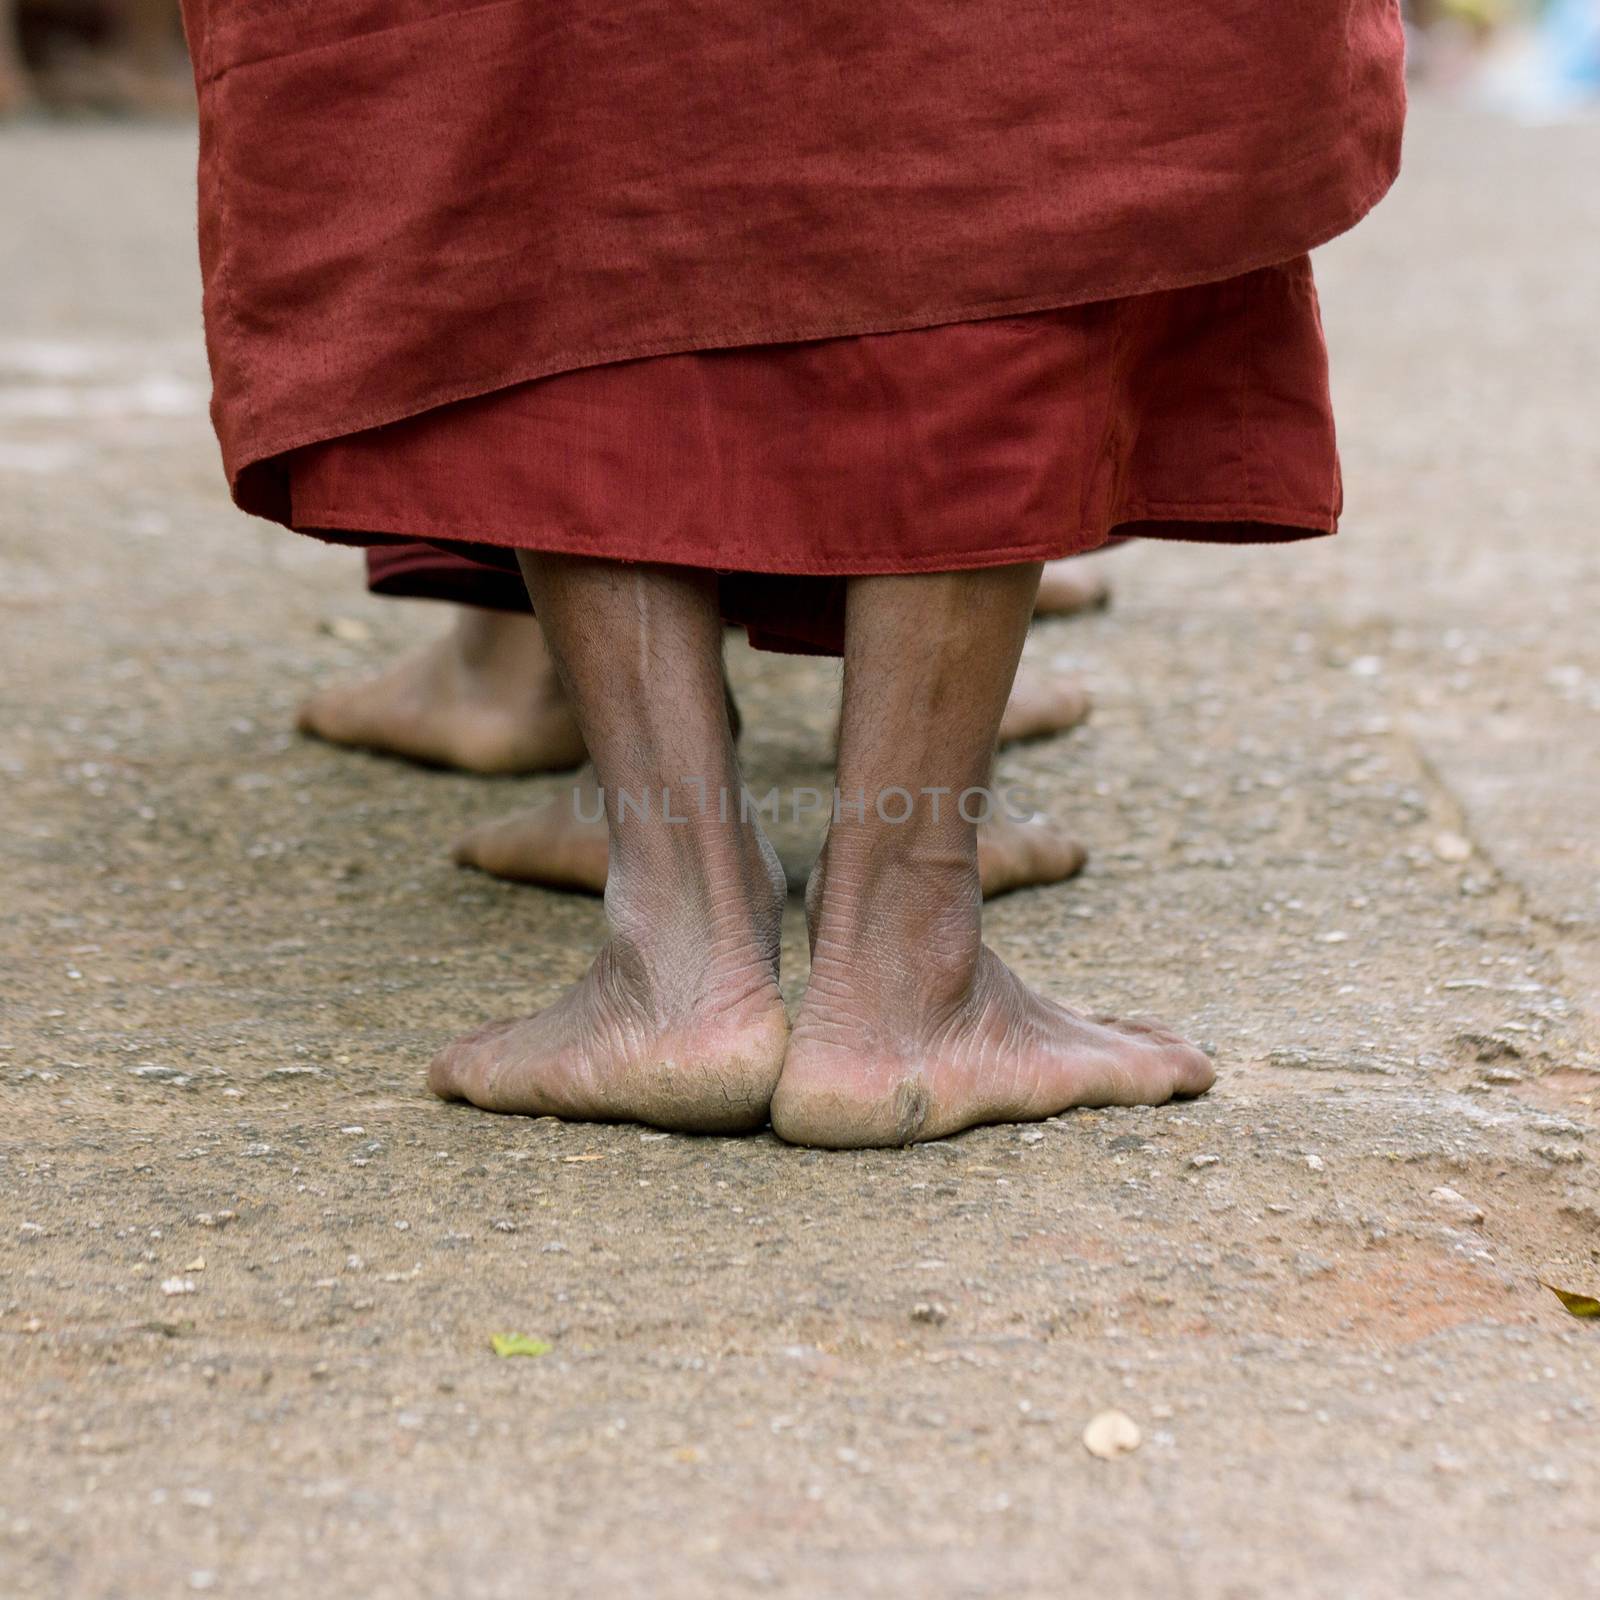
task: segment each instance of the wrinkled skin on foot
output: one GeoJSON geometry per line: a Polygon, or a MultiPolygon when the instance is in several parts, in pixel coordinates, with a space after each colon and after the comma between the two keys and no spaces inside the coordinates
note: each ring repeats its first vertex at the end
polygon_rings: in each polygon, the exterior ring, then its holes
{"type": "Polygon", "coordinates": [[[788,1042],[787,1018],[776,980],[778,943],[785,888],[776,856],[763,844],[757,904],[737,910],[731,931],[724,911],[679,918],[669,905],[653,915],[607,902],[614,933],[583,979],[542,1013],[477,1029],[446,1047],[430,1067],[429,1087],[442,1098],[467,1101],[486,1110],[587,1120],[637,1122],[676,1131],[712,1134],[743,1133],[763,1126],[788,1042]]]}
{"type": "Polygon", "coordinates": [[[704,1015],[668,1018],[655,1014],[649,1005],[619,995],[614,973],[618,958],[608,947],[587,978],[541,1014],[490,1024],[454,1042],[436,1057],[429,1071],[429,1087],[442,1098],[467,1101],[485,1110],[578,1120],[636,1122],[668,1130],[709,1134],[737,1134],[762,1127],[787,1044],[787,1023],[777,992],[742,1003],[721,1003],[708,997],[704,1015]]]}
{"type": "Polygon", "coordinates": [[[1153,1105],[1206,1092],[1216,1077],[1211,1059],[1175,1034],[1149,1023],[1087,1017],[1033,992],[979,941],[977,907],[960,896],[930,906],[916,937],[894,941],[899,951],[855,947],[815,931],[826,924],[827,877],[820,871],[810,908],[813,931],[813,969],[770,1109],[773,1131],[788,1142],[830,1148],[895,1146],[944,1137],[979,1124],[1043,1119],[1075,1106],[1153,1105]]]}
{"type": "Polygon", "coordinates": [[[585,758],[584,743],[545,653],[533,618],[495,618],[491,624],[501,645],[479,658],[463,647],[460,627],[442,639],[408,655],[374,678],[353,684],[334,685],[311,696],[299,712],[300,731],[339,744],[400,756],[417,762],[490,775],[537,772],[575,766],[585,758]]]}
{"type": "Polygon", "coordinates": [[[788,1142],[831,1148],[895,1146],[944,1137],[978,1124],[1042,1120],[1072,1107],[1162,1104],[1175,1097],[1201,1095],[1214,1083],[1214,1066],[1205,1054],[1165,1029],[1142,1023],[1084,1016],[1028,990],[987,948],[964,993],[922,1015],[888,1027],[838,989],[809,996],[796,1023],[770,1112],[774,1131],[788,1142]]]}

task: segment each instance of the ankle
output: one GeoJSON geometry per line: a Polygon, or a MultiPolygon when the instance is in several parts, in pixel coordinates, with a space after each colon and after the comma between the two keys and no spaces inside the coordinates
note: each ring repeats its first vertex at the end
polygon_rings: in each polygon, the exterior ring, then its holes
{"type": "Polygon", "coordinates": [[[605,903],[613,935],[639,950],[664,949],[683,965],[702,957],[707,966],[746,959],[752,951],[775,963],[786,883],[773,847],[757,829],[686,824],[612,831],[605,903]]]}
{"type": "Polygon", "coordinates": [[[807,889],[807,912],[814,972],[846,981],[853,988],[878,984],[934,996],[955,996],[969,984],[981,950],[981,889],[974,832],[913,833],[908,830],[846,831],[834,826],[807,889]]]}

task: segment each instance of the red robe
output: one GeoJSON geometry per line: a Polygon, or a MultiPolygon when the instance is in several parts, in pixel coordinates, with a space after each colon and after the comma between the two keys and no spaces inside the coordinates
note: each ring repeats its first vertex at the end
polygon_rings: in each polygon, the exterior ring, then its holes
{"type": "Polygon", "coordinates": [[[200,98],[200,238],[216,426],[233,493],[244,508],[286,521],[291,513],[284,453],[550,374],[672,352],[924,328],[1217,282],[1296,257],[1354,224],[1397,173],[1403,112],[1403,42],[1397,0],[1136,0],[634,0],[184,0],[200,98]]]}

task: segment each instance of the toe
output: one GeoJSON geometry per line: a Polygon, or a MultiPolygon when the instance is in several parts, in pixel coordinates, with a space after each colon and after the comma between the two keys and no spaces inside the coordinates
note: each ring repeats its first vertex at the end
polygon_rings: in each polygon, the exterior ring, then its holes
{"type": "Polygon", "coordinates": [[[466,1098],[460,1087],[460,1060],[455,1046],[451,1045],[436,1054],[429,1066],[427,1077],[427,1087],[435,1096],[448,1101],[462,1100],[466,1098]]]}
{"type": "Polygon", "coordinates": [[[383,699],[366,684],[346,684],[329,687],[310,696],[301,708],[297,723],[302,732],[329,742],[348,747],[400,748],[405,722],[401,719],[397,729],[390,727],[383,699]]]}
{"type": "Polygon", "coordinates": [[[1202,1095],[1209,1091],[1216,1081],[1216,1067],[1211,1057],[1192,1045],[1180,1044],[1177,1048],[1177,1057],[1174,1090],[1177,1096],[1190,1097],[1202,1095]]]}
{"type": "Polygon", "coordinates": [[[1069,838],[1055,838],[1050,844],[1043,881],[1049,883],[1061,882],[1078,875],[1085,867],[1087,860],[1087,849],[1079,842],[1069,838]]]}
{"type": "Polygon", "coordinates": [[[483,849],[491,829],[487,825],[474,828],[457,838],[451,849],[451,860],[458,866],[473,867],[486,870],[483,858],[483,849]]]}
{"type": "Polygon", "coordinates": [[[525,847],[529,829],[513,820],[504,819],[480,825],[470,830],[456,842],[452,854],[456,864],[470,867],[505,880],[537,883],[545,880],[538,869],[538,855],[525,847]]]}
{"type": "Polygon", "coordinates": [[[330,728],[331,695],[325,690],[310,695],[299,707],[296,718],[296,727],[299,732],[313,737],[333,738],[330,728]]]}
{"type": "Polygon", "coordinates": [[[1074,727],[1088,719],[1092,709],[1092,700],[1088,690],[1077,684],[1063,684],[1058,688],[1053,700],[1056,717],[1064,728],[1074,727]]]}
{"type": "Polygon", "coordinates": [[[1020,888],[1057,884],[1078,874],[1087,862],[1087,853],[1082,844],[1062,832],[1052,821],[1041,816],[1020,822],[996,820],[979,829],[979,866],[984,896],[994,898],[1020,888]]]}
{"type": "Polygon", "coordinates": [[[555,812],[540,808],[481,825],[458,838],[451,855],[457,865],[471,867],[505,880],[567,891],[603,894],[608,870],[608,842],[603,826],[588,828],[563,825],[555,812]]]}
{"type": "Polygon", "coordinates": [[[1092,701],[1087,691],[1077,684],[1025,666],[1019,675],[1003,716],[999,736],[1001,743],[1013,743],[1069,731],[1088,719],[1092,701]]]}
{"type": "Polygon", "coordinates": [[[446,1100],[465,1100],[481,1106],[487,1105],[492,1085],[492,1069],[499,1055],[492,1046],[517,1024],[509,1019],[484,1025],[452,1041],[437,1054],[430,1065],[427,1081],[430,1091],[446,1100]]]}

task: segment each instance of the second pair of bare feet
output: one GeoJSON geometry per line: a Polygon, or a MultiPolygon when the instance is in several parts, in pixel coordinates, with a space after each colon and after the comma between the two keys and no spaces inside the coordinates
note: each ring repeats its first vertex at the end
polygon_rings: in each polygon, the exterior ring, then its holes
{"type": "MultiPolygon", "coordinates": [[[[478,827],[455,842],[455,861],[504,879],[590,893],[603,892],[608,872],[608,840],[597,785],[584,742],[537,622],[530,616],[462,609],[449,633],[366,682],[334,685],[311,696],[300,711],[300,730],[337,744],[379,751],[427,764],[489,775],[527,774],[581,767],[568,794],[478,827]]],[[[1081,844],[1052,819],[998,814],[979,827],[980,876],[985,897],[1066,880],[1081,871],[1087,856],[1081,844]]],[[[1066,676],[1025,666],[1019,669],[1002,718],[999,740],[1004,744],[1065,732],[1086,719],[1091,701],[1081,685],[1066,676]]],[[[1079,560],[1047,564],[1033,614],[1057,618],[1102,608],[1110,594],[1105,580],[1079,560]]]]}

